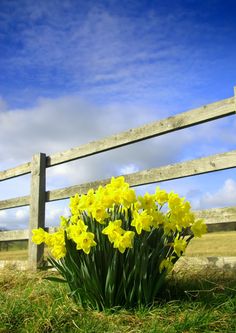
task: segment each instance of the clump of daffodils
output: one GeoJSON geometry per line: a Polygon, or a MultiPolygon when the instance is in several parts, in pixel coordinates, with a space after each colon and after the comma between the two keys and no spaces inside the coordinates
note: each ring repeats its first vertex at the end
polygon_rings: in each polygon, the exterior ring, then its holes
{"type": "Polygon", "coordinates": [[[137,196],[134,190],[125,181],[124,177],[111,178],[110,183],[105,186],[101,186],[96,190],[90,189],[87,194],[76,195],[70,199],[70,210],[71,214],[69,218],[61,217],[60,225],[55,233],[49,233],[41,229],[33,230],[33,241],[37,244],[45,243],[49,248],[51,255],[50,262],[64,277],[78,303],[98,309],[122,305],[131,306],[138,304],[149,304],[153,302],[164,280],[165,275],[172,269],[174,264],[183,254],[190,240],[194,237],[201,237],[207,230],[206,225],[203,220],[196,220],[191,208],[190,203],[173,192],[168,193],[158,187],[154,194],[147,193],[143,196],[137,196]],[[118,280],[117,275],[122,275],[118,280]]]}
{"type": "MultiPolygon", "coordinates": [[[[97,247],[97,242],[94,233],[90,231],[86,222],[89,218],[94,224],[98,223],[103,226],[102,233],[107,238],[114,248],[123,253],[129,248],[133,247],[134,237],[141,237],[141,234],[145,232],[149,233],[154,229],[163,229],[163,232],[167,237],[175,235],[172,244],[173,253],[179,257],[185,251],[187,244],[186,239],[188,235],[182,231],[190,230],[195,237],[201,237],[206,231],[206,226],[203,220],[196,220],[191,210],[190,203],[173,192],[168,193],[157,188],[155,194],[151,194],[147,193],[143,196],[136,196],[135,191],[129,187],[129,184],[125,182],[124,177],[112,178],[110,183],[103,187],[101,186],[95,191],[91,188],[86,195],[76,195],[70,199],[70,204],[71,218],[61,217],[61,222],[58,231],[52,234],[47,233],[41,228],[33,230],[33,241],[37,244],[45,243],[51,251],[52,256],[56,259],[62,259],[66,254],[66,250],[65,235],[76,244],[76,249],[88,254],[90,253],[92,247],[97,247]],[[127,219],[131,222],[127,225],[127,219]],[[166,206],[167,210],[162,208],[166,206]]],[[[171,253],[168,259],[163,260],[161,267],[171,266],[171,253]]]]}

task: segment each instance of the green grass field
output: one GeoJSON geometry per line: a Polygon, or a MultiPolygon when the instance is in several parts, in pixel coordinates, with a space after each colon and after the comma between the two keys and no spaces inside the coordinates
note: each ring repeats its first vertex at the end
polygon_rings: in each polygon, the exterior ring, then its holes
{"type": "Polygon", "coordinates": [[[117,310],[102,312],[87,310],[86,311],[75,305],[67,295],[66,285],[48,281],[44,279],[46,273],[18,272],[8,269],[0,270],[0,333],[47,333],[52,332],[59,333],[72,332],[95,333],[195,333],[201,332],[210,333],[236,333],[236,275],[229,272],[220,272],[206,271],[188,274],[184,273],[172,274],[168,279],[165,288],[154,306],[150,308],[127,310],[117,310]]]}
{"type": "Polygon", "coordinates": [[[231,231],[227,232],[221,232],[209,233],[205,235],[201,238],[197,238],[192,240],[187,249],[186,254],[188,256],[236,256],[236,231],[231,231]]]}

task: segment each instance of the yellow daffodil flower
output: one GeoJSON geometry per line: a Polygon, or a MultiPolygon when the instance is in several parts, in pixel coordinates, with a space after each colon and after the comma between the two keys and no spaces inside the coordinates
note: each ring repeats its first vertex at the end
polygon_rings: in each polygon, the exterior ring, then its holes
{"type": "Polygon", "coordinates": [[[178,208],[181,204],[183,200],[183,199],[180,198],[179,195],[173,192],[170,192],[168,196],[168,205],[171,210],[174,210],[178,209],[178,208]]]}
{"type": "Polygon", "coordinates": [[[145,193],[145,195],[143,196],[139,196],[138,199],[141,205],[141,207],[144,211],[145,210],[149,211],[156,208],[155,200],[155,196],[153,195],[148,194],[150,193],[145,193]]]}
{"type": "Polygon", "coordinates": [[[122,235],[124,232],[125,231],[121,228],[122,222],[121,220],[114,220],[116,221],[111,221],[107,227],[102,230],[102,234],[107,235],[111,243],[115,241],[117,237],[122,235]]]}
{"type": "Polygon", "coordinates": [[[98,203],[97,205],[92,207],[91,210],[91,214],[94,219],[101,224],[104,224],[104,219],[109,217],[108,213],[106,211],[105,207],[102,206],[102,203],[98,203]]]}
{"type": "Polygon", "coordinates": [[[126,208],[128,208],[132,205],[130,204],[134,204],[136,201],[137,200],[136,197],[135,191],[132,189],[126,189],[122,191],[121,196],[122,199],[121,202],[124,206],[126,208]]]}
{"type": "Polygon", "coordinates": [[[160,190],[159,186],[156,190],[155,195],[154,194],[155,199],[160,206],[161,204],[161,206],[168,202],[168,193],[164,190],[160,190]]]}
{"type": "Polygon", "coordinates": [[[166,259],[163,259],[161,263],[160,264],[159,268],[160,274],[163,270],[167,270],[168,274],[171,271],[174,265],[173,266],[172,260],[174,257],[172,256],[166,259]]]}
{"type": "Polygon", "coordinates": [[[68,239],[70,239],[74,240],[78,237],[79,237],[81,233],[87,231],[88,226],[84,224],[85,223],[81,220],[78,220],[78,223],[76,225],[74,224],[69,225],[66,230],[68,239]]]}
{"type": "Polygon", "coordinates": [[[198,237],[199,238],[204,234],[207,232],[207,227],[205,223],[204,224],[204,220],[200,219],[195,222],[194,223],[191,227],[191,231],[193,232],[194,236],[194,237],[198,237]]]}
{"type": "Polygon", "coordinates": [[[133,246],[133,241],[135,233],[131,231],[127,231],[122,235],[118,235],[115,240],[114,243],[114,248],[118,248],[118,250],[122,253],[124,253],[127,248],[132,248],[133,246]]]}
{"type": "Polygon", "coordinates": [[[32,232],[33,233],[32,240],[34,243],[38,245],[44,242],[45,242],[46,232],[41,228],[37,229],[33,229],[32,232]]]}
{"type": "Polygon", "coordinates": [[[78,207],[80,199],[80,198],[79,194],[74,195],[76,196],[70,198],[70,203],[69,205],[72,215],[78,213],[79,210],[78,207]]]}
{"type": "Polygon", "coordinates": [[[152,225],[153,216],[152,218],[151,214],[150,216],[146,210],[145,210],[140,213],[139,213],[136,211],[133,212],[133,217],[134,217],[130,225],[135,227],[138,234],[141,234],[142,230],[149,231],[152,225]]]}
{"type": "Polygon", "coordinates": [[[76,240],[77,245],[76,248],[76,249],[81,250],[81,249],[87,254],[89,254],[92,246],[93,247],[97,245],[97,244],[94,240],[94,234],[90,232],[82,232],[76,240]]]}
{"type": "Polygon", "coordinates": [[[57,245],[56,245],[50,249],[51,251],[51,253],[55,259],[59,260],[63,258],[64,256],[65,258],[66,253],[66,249],[65,245],[59,244],[57,245]]]}
{"type": "Polygon", "coordinates": [[[60,226],[64,228],[66,228],[68,226],[69,222],[70,219],[63,216],[61,216],[60,219],[60,226]]]}
{"type": "Polygon", "coordinates": [[[180,257],[185,250],[187,245],[187,243],[185,239],[181,239],[175,238],[174,243],[174,250],[178,257],[180,257]]]}

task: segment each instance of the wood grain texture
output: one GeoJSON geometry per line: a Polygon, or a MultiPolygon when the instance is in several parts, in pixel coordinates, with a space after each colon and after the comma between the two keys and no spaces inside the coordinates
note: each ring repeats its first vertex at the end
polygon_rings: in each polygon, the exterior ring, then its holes
{"type": "Polygon", "coordinates": [[[232,206],[234,207],[216,208],[208,209],[197,211],[195,212],[195,216],[198,218],[202,218],[207,219],[207,223],[210,224],[219,223],[236,222],[236,206],[232,206]]]}
{"type": "Polygon", "coordinates": [[[47,161],[47,167],[63,163],[102,152],[129,144],[161,135],[185,128],[223,117],[235,114],[236,110],[235,109],[234,97],[226,99],[203,106],[199,108],[193,109],[165,119],[160,121],[156,121],[146,125],[133,129],[96,141],[58,153],[48,156],[47,161]]]}
{"type": "MultiPolygon", "coordinates": [[[[7,241],[24,240],[28,240],[30,232],[29,229],[25,229],[23,230],[14,230],[4,231],[0,231],[0,242],[3,241],[7,241]]],[[[52,227],[48,228],[44,228],[44,230],[50,233],[53,233],[57,231],[59,229],[56,227],[52,227]]]]}
{"type": "Polygon", "coordinates": [[[23,175],[27,174],[31,172],[31,163],[29,162],[18,166],[14,168],[8,169],[4,171],[0,171],[0,181],[1,181],[12,178],[23,175]]]}
{"type": "MultiPolygon", "coordinates": [[[[130,174],[124,176],[126,181],[132,186],[136,186],[143,185],[180,178],[227,169],[236,167],[236,150],[228,152],[214,155],[184,162],[146,170],[130,174]]],[[[81,194],[87,192],[91,188],[97,189],[99,185],[104,185],[109,183],[110,179],[104,179],[106,180],[91,182],[87,183],[50,191],[47,192],[46,201],[52,201],[69,198],[77,193],[81,194]]]]}
{"type": "Polygon", "coordinates": [[[23,197],[18,197],[10,199],[2,200],[0,202],[0,210],[14,208],[19,207],[26,206],[30,204],[30,196],[21,196],[23,197]]]}
{"type": "Polygon", "coordinates": [[[206,221],[208,228],[208,232],[227,231],[236,231],[236,206],[232,207],[218,208],[209,209],[198,211],[195,212],[195,216],[198,218],[202,218],[206,221]]]}
{"type": "Polygon", "coordinates": [[[41,153],[34,155],[32,159],[31,166],[31,185],[30,208],[30,212],[29,235],[29,264],[32,269],[36,269],[43,257],[44,249],[44,244],[38,245],[33,243],[31,238],[32,234],[32,230],[40,227],[44,229],[45,223],[45,197],[46,175],[46,155],[41,153]]]}
{"type": "Polygon", "coordinates": [[[0,234],[0,241],[6,241],[21,240],[25,240],[29,239],[29,230],[12,230],[10,231],[1,231],[0,234]]]}

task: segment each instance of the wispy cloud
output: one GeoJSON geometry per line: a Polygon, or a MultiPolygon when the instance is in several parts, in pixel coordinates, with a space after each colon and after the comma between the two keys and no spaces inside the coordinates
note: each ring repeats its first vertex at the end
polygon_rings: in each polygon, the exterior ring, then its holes
{"type": "Polygon", "coordinates": [[[207,22],[197,20],[197,14],[182,8],[173,8],[173,13],[165,12],[158,6],[152,8],[144,7],[142,15],[138,14],[138,3],[131,16],[122,10],[122,6],[115,2],[110,7],[97,3],[88,2],[85,6],[83,1],[47,2],[40,2],[39,7],[26,0],[24,6],[19,6],[18,2],[13,1],[5,6],[1,14],[2,19],[1,30],[8,34],[9,44],[6,48],[0,63],[3,69],[3,75],[12,81],[17,78],[19,82],[14,85],[23,94],[23,98],[42,95],[55,97],[64,92],[79,94],[98,103],[112,102],[120,100],[140,103],[144,101],[154,104],[158,99],[159,105],[167,100],[167,96],[172,96],[178,105],[181,99],[189,99],[190,87],[196,91],[210,82],[214,66],[221,66],[222,56],[216,56],[224,49],[219,42],[225,28],[224,26],[212,28],[207,22]],[[23,81],[24,85],[19,84],[23,81]]]}
{"type": "MultiPolygon", "coordinates": [[[[145,124],[154,118],[153,110],[145,110],[133,107],[125,109],[125,116],[121,111],[123,106],[118,104],[105,107],[99,107],[83,102],[80,98],[72,97],[66,97],[55,100],[49,99],[41,100],[35,108],[27,109],[10,110],[0,114],[0,121],[2,128],[0,135],[0,153],[2,157],[0,164],[2,169],[26,162],[31,160],[32,155],[37,152],[43,152],[47,155],[67,149],[129,129],[145,124]]],[[[61,175],[65,175],[69,184],[74,181],[84,182],[93,179],[112,176],[114,172],[118,174],[121,170],[130,169],[130,163],[140,170],[145,168],[158,166],[173,162],[180,158],[186,138],[192,139],[191,135],[183,133],[151,140],[102,154],[99,157],[95,156],[66,165],[48,169],[49,185],[61,183],[56,178],[61,175]]]]}
{"type": "Polygon", "coordinates": [[[215,192],[208,192],[203,195],[200,200],[200,206],[204,208],[224,207],[225,206],[235,206],[236,204],[236,181],[233,179],[228,178],[224,183],[222,187],[220,188],[215,192]]]}

